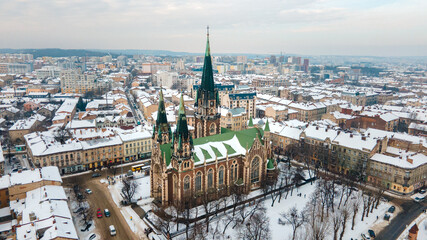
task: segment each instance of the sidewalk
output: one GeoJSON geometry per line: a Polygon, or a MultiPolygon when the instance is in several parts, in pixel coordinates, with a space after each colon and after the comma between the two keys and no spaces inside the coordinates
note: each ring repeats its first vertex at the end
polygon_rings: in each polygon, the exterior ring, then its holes
{"type": "Polygon", "coordinates": [[[417,224],[419,229],[420,228],[421,228],[420,224],[425,220],[427,219],[427,213],[421,213],[419,217],[417,218],[412,222],[408,225],[407,224],[406,228],[399,237],[398,240],[403,240],[408,239],[409,230],[411,229],[414,224],[417,224]]]}

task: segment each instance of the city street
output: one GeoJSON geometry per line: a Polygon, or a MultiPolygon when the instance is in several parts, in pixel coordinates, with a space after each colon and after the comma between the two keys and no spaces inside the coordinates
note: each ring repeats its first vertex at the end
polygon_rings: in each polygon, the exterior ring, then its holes
{"type": "Polygon", "coordinates": [[[393,219],[387,227],[382,230],[379,234],[377,234],[376,240],[388,240],[397,239],[407,226],[409,224],[421,214],[424,209],[427,209],[427,202],[419,203],[415,202],[412,200],[408,200],[399,204],[402,209],[402,211],[395,217],[393,219]]]}
{"type": "MultiPolygon", "coordinates": [[[[101,239],[118,239],[123,240],[132,239],[145,239],[145,236],[137,236],[133,233],[123,217],[119,209],[112,199],[110,193],[108,192],[107,185],[100,183],[100,179],[104,178],[108,175],[112,175],[108,172],[108,168],[98,172],[102,174],[101,178],[92,178],[92,171],[86,173],[73,175],[63,178],[64,186],[68,186],[70,187],[75,183],[81,183],[81,189],[86,189],[88,188],[92,190],[92,194],[87,195],[87,199],[95,215],[98,208],[102,209],[103,217],[98,219],[94,215],[95,225],[100,235],[101,239]],[[113,237],[109,233],[109,225],[114,225],[116,229],[117,235],[113,237]],[[104,209],[110,209],[111,217],[104,217],[104,209]]],[[[132,167],[130,166],[125,166],[122,170],[127,171],[132,167]]]]}

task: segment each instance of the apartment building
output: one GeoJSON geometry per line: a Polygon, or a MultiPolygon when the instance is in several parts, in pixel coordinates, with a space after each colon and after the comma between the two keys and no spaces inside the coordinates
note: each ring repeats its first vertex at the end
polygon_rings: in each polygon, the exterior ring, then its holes
{"type": "Polygon", "coordinates": [[[233,109],[221,108],[220,113],[221,111],[221,126],[222,128],[226,128],[234,131],[238,131],[246,129],[248,120],[245,108],[235,108],[233,109]]]}
{"type": "Polygon", "coordinates": [[[234,93],[224,94],[220,101],[220,105],[224,106],[227,108],[231,109],[236,108],[241,108],[239,107],[245,108],[246,112],[248,118],[253,117],[255,117],[256,107],[255,102],[256,104],[256,92],[252,92],[248,93],[234,93]]]}
{"type": "Polygon", "coordinates": [[[87,72],[82,73],[79,69],[68,69],[62,70],[60,75],[61,81],[61,93],[72,93],[83,94],[89,91],[94,91],[97,87],[97,83],[96,81],[97,77],[95,73],[91,73],[87,72]]]}
{"type": "Polygon", "coordinates": [[[420,153],[392,147],[387,147],[386,151],[383,154],[379,153],[375,154],[371,157],[367,171],[367,181],[372,184],[402,194],[411,194],[416,190],[427,185],[427,157],[424,153],[420,153]]]}

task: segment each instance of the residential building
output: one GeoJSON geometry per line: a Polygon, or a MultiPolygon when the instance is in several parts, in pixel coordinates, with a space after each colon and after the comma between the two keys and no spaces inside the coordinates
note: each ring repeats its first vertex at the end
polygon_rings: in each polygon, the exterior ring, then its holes
{"type": "Polygon", "coordinates": [[[221,108],[221,127],[229,129],[233,131],[240,131],[246,129],[248,120],[245,108],[237,108],[231,109],[221,108]]]}
{"type": "Polygon", "coordinates": [[[67,69],[61,71],[61,93],[72,93],[83,94],[89,91],[93,91],[97,90],[97,83],[96,81],[97,77],[94,73],[86,72],[82,73],[79,69],[67,69]]]}

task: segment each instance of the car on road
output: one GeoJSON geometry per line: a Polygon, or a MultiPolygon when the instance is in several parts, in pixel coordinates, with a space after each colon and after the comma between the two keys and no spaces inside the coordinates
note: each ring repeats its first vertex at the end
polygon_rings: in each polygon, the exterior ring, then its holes
{"type": "Polygon", "coordinates": [[[394,213],[395,209],[395,206],[391,206],[388,210],[389,213],[394,213]]]}
{"type": "Polygon", "coordinates": [[[102,216],[102,212],[100,208],[98,208],[97,211],[97,218],[101,218],[102,216]]]}
{"type": "Polygon", "coordinates": [[[385,220],[389,221],[390,219],[390,215],[389,214],[385,214],[384,216],[384,220],[385,220]]]}
{"type": "Polygon", "coordinates": [[[92,178],[100,177],[102,175],[99,173],[94,173],[93,175],[92,173],[92,178]]]}
{"type": "Polygon", "coordinates": [[[109,226],[110,234],[111,236],[115,236],[116,234],[116,230],[114,226],[115,225],[111,225],[109,226]]]}
{"type": "Polygon", "coordinates": [[[425,197],[415,197],[414,201],[417,202],[423,202],[425,199],[425,197]]]}
{"type": "Polygon", "coordinates": [[[106,217],[110,217],[110,211],[107,209],[104,210],[104,214],[106,217]]]}
{"type": "Polygon", "coordinates": [[[371,238],[370,237],[365,235],[365,234],[362,233],[362,235],[361,233],[362,239],[366,240],[370,240],[371,238]]]}
{"type": "Polygon", "coordinates": [[[370,230],[369,228],[368,233],[371,238],[375,238],[376,237],[375,233],[371,228],[370,230]]]}
{"type": "Polygon", "coordinates": [[[88,240],[92,240],[96,238],[98,236],[94,233],[90,235],[88,239],[88,240]]]}
{"type": "Polygon", "coordinates": [[[424,194],[426,193],[426,189],[421,189],[419,192],[419,193],[424,194]]]}
{"type": "Polygon", "coordinates": [[[92,194],[92,193],[91,189],[87,189],[84,191],[88,194],[92,194]]]}

